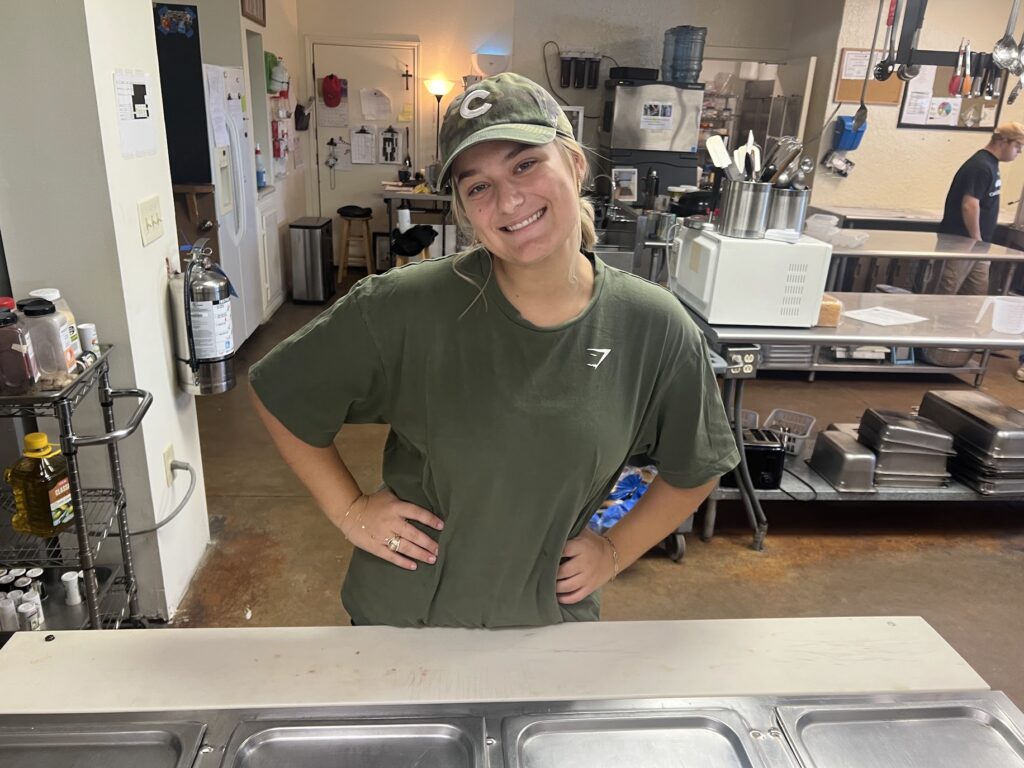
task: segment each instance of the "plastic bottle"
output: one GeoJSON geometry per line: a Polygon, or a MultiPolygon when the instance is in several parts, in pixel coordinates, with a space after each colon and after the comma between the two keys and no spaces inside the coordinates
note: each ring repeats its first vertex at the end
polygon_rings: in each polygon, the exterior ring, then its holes
{"type": "Polygon", "coordinates": [[[66,300],[62,298],[60,290],[55,288],[43,288],[30,291],[30,297],[42,298],[52,302],[58,311],[64,315],[68,322],[72,345],[76,358],[81,356],[83,351],[80,340],[75,318],[66,300]]]}
{"type": "Polygon", "coordinates": [[[39,377],[39,373],[30,337],[19,324],[18,317],[12,312],[6,309],[0,309],[0,395],[22,395],[31,391],[39,377]]]}
{"type": "Polygon", "coordinates": [[[45,433],[36,432],[25,435],[24,454],[13,466],[6,469],[4,475],[13,492],[16,510],[11,521],[12,527],[21,533],[47,537],[51,537],[69,528],[73,522],[73,509],[66,461],[56,446],[51,445],[45,433]]]}
{"type": "Polygon", "coordinates": [[[262,189],[267,185],[266,174],[266,168],[262,156],[260,145],[257,142],[255,149],[256,182],[257,188],[262,189]]]}
{"type": "Polygon", "coordinates": [[[76,360],[72,346],[69,325],[65,316],[57,311],[53,303],[45,299],[32,298],[19,301],[18,308],[22,315],[22,323],[30,337],[40,375],[40,387],[44,389],[59,389],[72,381],[70,373],[76,365],[76,360]]]}

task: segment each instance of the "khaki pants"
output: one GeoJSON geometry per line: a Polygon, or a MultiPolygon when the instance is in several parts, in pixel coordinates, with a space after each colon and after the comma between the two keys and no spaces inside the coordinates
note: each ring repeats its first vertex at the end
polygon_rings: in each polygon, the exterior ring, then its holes
{"type": "Polygon", "coordinates": [[[990,262],[986,260],[951,260],[946,261],[939,281],[937,293],[947,295],[989,295],[989,270],[990,262]]]}

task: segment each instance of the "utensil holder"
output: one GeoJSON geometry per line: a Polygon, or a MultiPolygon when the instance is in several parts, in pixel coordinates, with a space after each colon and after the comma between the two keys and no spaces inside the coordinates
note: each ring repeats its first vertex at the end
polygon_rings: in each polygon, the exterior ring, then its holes
{"type": "Polygon", "coordinates": [[[762,239],[768,227],[769,210],[773,186],[768,183],[724,180],[723,185],[723,193],[720,218],[718,228],[721,234],[730,237],[749,239],[762,239]]]}
{"type": "Polygon", "coordinates": [[[772,194],[769,208],[768,229],[794,230],[803,235],[806,222],[810,193],[810,189],[797,190],[793,189],[775,189],[772,194]]]}

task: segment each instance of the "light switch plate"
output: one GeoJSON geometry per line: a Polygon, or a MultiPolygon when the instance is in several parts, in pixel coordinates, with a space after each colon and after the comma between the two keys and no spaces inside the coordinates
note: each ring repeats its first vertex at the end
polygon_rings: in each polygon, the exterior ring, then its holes
{"type": "Polygon", "coordinates": [[[164,232],[159,195],[155,195],[138,202],[138,211],[140,230],[143,245],[148,245],[162,236],[164,232]]]}

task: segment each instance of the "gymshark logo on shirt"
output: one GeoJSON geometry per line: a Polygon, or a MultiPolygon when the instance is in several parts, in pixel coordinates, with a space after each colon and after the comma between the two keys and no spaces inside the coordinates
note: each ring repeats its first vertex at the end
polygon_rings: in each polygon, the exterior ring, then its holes
{"type": "Polygon", "coordinates": [[[591,356],[600,358],[596,362],[588,363],[587,365],[596,369],[601,365],[610,353],[611,349],[594,348],[590,348],[586,350],[591,356]]]}

